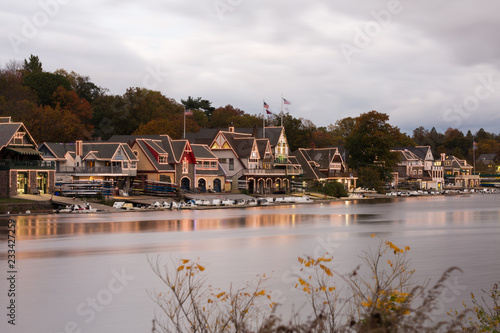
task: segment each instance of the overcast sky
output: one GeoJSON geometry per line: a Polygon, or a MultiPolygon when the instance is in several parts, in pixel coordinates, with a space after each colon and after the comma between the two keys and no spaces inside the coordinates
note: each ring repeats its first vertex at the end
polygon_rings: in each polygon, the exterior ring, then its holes
{"type": "Polygon", "coordinates": [[[95,84],[108,88],[112,94],[123,94],[127,88],[137,86],[157,90],[179,102],[189,96],[207,98],[216,107],[230,104],[251,114],[262,113],[263,98],[274,112],[280,112],[281,95],[292,103],[287,110],[294,116],[310,119],[316,126],[327,126],[339,119],[373,110],[389,114],[391,124],[410,134],[418,125],[443,131],[450,127],[475,131],[482,127],[489,132],[500,133],[500,4],[498,0],[389,1],[367,0],[356,1],[230,0],[148,0],[138,1],[25,0],[4,2],[0,11],[0,61],[2,66],[12,59],[23,60],[33,54],[39,56],[46,72],[62,68],[89,76],[95,84]]]}

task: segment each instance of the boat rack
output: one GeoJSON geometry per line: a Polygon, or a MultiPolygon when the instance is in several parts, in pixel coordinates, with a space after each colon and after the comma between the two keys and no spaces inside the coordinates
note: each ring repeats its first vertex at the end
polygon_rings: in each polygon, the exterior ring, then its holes
{"type": "Polygon", "coordinates": [[[108,180],[101,180],[97,181],[82,181],[64,182],[60,182],[56,183],[56,195],[66,196],[83,197],[97,196],[100,195],[104,196],[108,196],[112,195],[116,185],[116,181],[108,180]]]}

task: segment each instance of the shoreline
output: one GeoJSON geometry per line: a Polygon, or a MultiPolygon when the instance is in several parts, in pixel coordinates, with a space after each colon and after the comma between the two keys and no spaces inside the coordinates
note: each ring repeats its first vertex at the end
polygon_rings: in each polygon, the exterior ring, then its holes
{"type": "MultiPolygon", "coordinates": [[[[373,193],[359,193],[363,197],[339,197],[318,198],[313,195],[306,195],[312,200],[308,202],[274,202],[266,204],[222,205],[202,205],[182,207],[180,210],[202,210],[225,209],[280,206],[320,204],[345,201],[384,199],[392,200],[397,199],[449,196],[474,195],[487,194],[479,192],[472,193],[467,191],[466,193],[448,193],[436,195],[407,195],[401,196],[373,193]]],[[[25,197],[20,196],[16,199],[26,200],[28,202],[2,204],[2,206],[25,206],[27,212],[0,214],[1,218],[13,216],[11,217],[42,215],[63,214],[74,214],[55,211],[56,204],[60,206],[75,204],[82,205],[86,202],[86,199],[63,197],[24,195],[25,197]],[[44,207],[44,209],[33,209],[37,207],[44,207]]],[[[116,213],[139,212],[151,212],[177,210],[177,208],[172,209],[160,207],[152,208],[146,208],[147,205],[151,206],[155,202],[165,202],[180,201],[169,197],[146,197],[142,196],[132,197],[117,197],[110,197],[110,202],[128,202],[134,204],[144,205],[143,208],[124,209],[98,203],[99,202],[88,201],[92,206],[97,207],[97,211],[76,213],[77,214],[95,214],[116,213]]],[[[203,198],[207,200],[213,200],[213,198],[220,198],[236,200],[242,199],[273,198],[295,197],[294,196],[274,195],[256,197],[242,194],[224,193],[219,194],[204,194],[186,195],[179,200],[185,201],[203,198]]]]}

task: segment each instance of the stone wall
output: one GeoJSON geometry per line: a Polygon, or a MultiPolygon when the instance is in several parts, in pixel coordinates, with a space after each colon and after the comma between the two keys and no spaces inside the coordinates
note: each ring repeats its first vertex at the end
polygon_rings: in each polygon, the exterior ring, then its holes
{"type": "Polygon", "coordinates": [[[0,170],[0,198],[5,198],[9,197],[9,170],[0,170]]]}
{"type": "Polygon", "coordinates": [[[17,195],[17,180],[18,172],[15,170],[10,170],[10,182],[9,197],[12,197],[17,195]]]}

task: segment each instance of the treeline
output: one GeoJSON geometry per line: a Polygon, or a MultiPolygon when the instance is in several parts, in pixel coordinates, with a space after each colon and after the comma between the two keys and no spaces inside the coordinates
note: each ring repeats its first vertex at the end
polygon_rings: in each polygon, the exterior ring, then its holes
{"type": "MultiPolygon", "coordinates": [[[[106,140],[113,135],[140,134],[167,134],[176,139],[181,138],[183,130],[184,109],[192,110],[192,116],[186,117],[186,132],[196,132],[203,128],[226,128],[231,122],[237,127],[262,126],[262,114],[250,114],[231,105],[216,107],[208,100],[189,96],[179,102],[165,96],[159,92],[137,87],[128,89],[123,95],[110,95],[109,90],[92,82],[89,77],[61,69],[51,72],[44,71],[41,61],[37,56],[32,55],[24,61],[9,61],[0,71],[0,116],[12,116],[13,120],[24,123],[37,142],[71,142],[78,139],[87,140],[106,140]]],[[[444,133],[437,132],[435,128],[428,130],[422,127],[416,128],[411,136],[400,133],[398,127],[393,127],[398,133],[391,144],[402,145],[430,145],[437,156],[443,152],[471,161],[473,140],[477,142],[476,157],[483,153],[500,153],[500,135],[486,132],[482,129],[474,134],[468,131],[465,135],[457,129],[450,128],[444,133]]],[[[308,119],[294,117],[287,112],[283,116],[283,122],[291,150],[301,147],[324,147],[345,145],[357,118],[346,117],[326,126],[317,126],[308,119]]],[[[281,115],[272,114],[267,121],[267,125],[280,125],[281,115]]]]}

